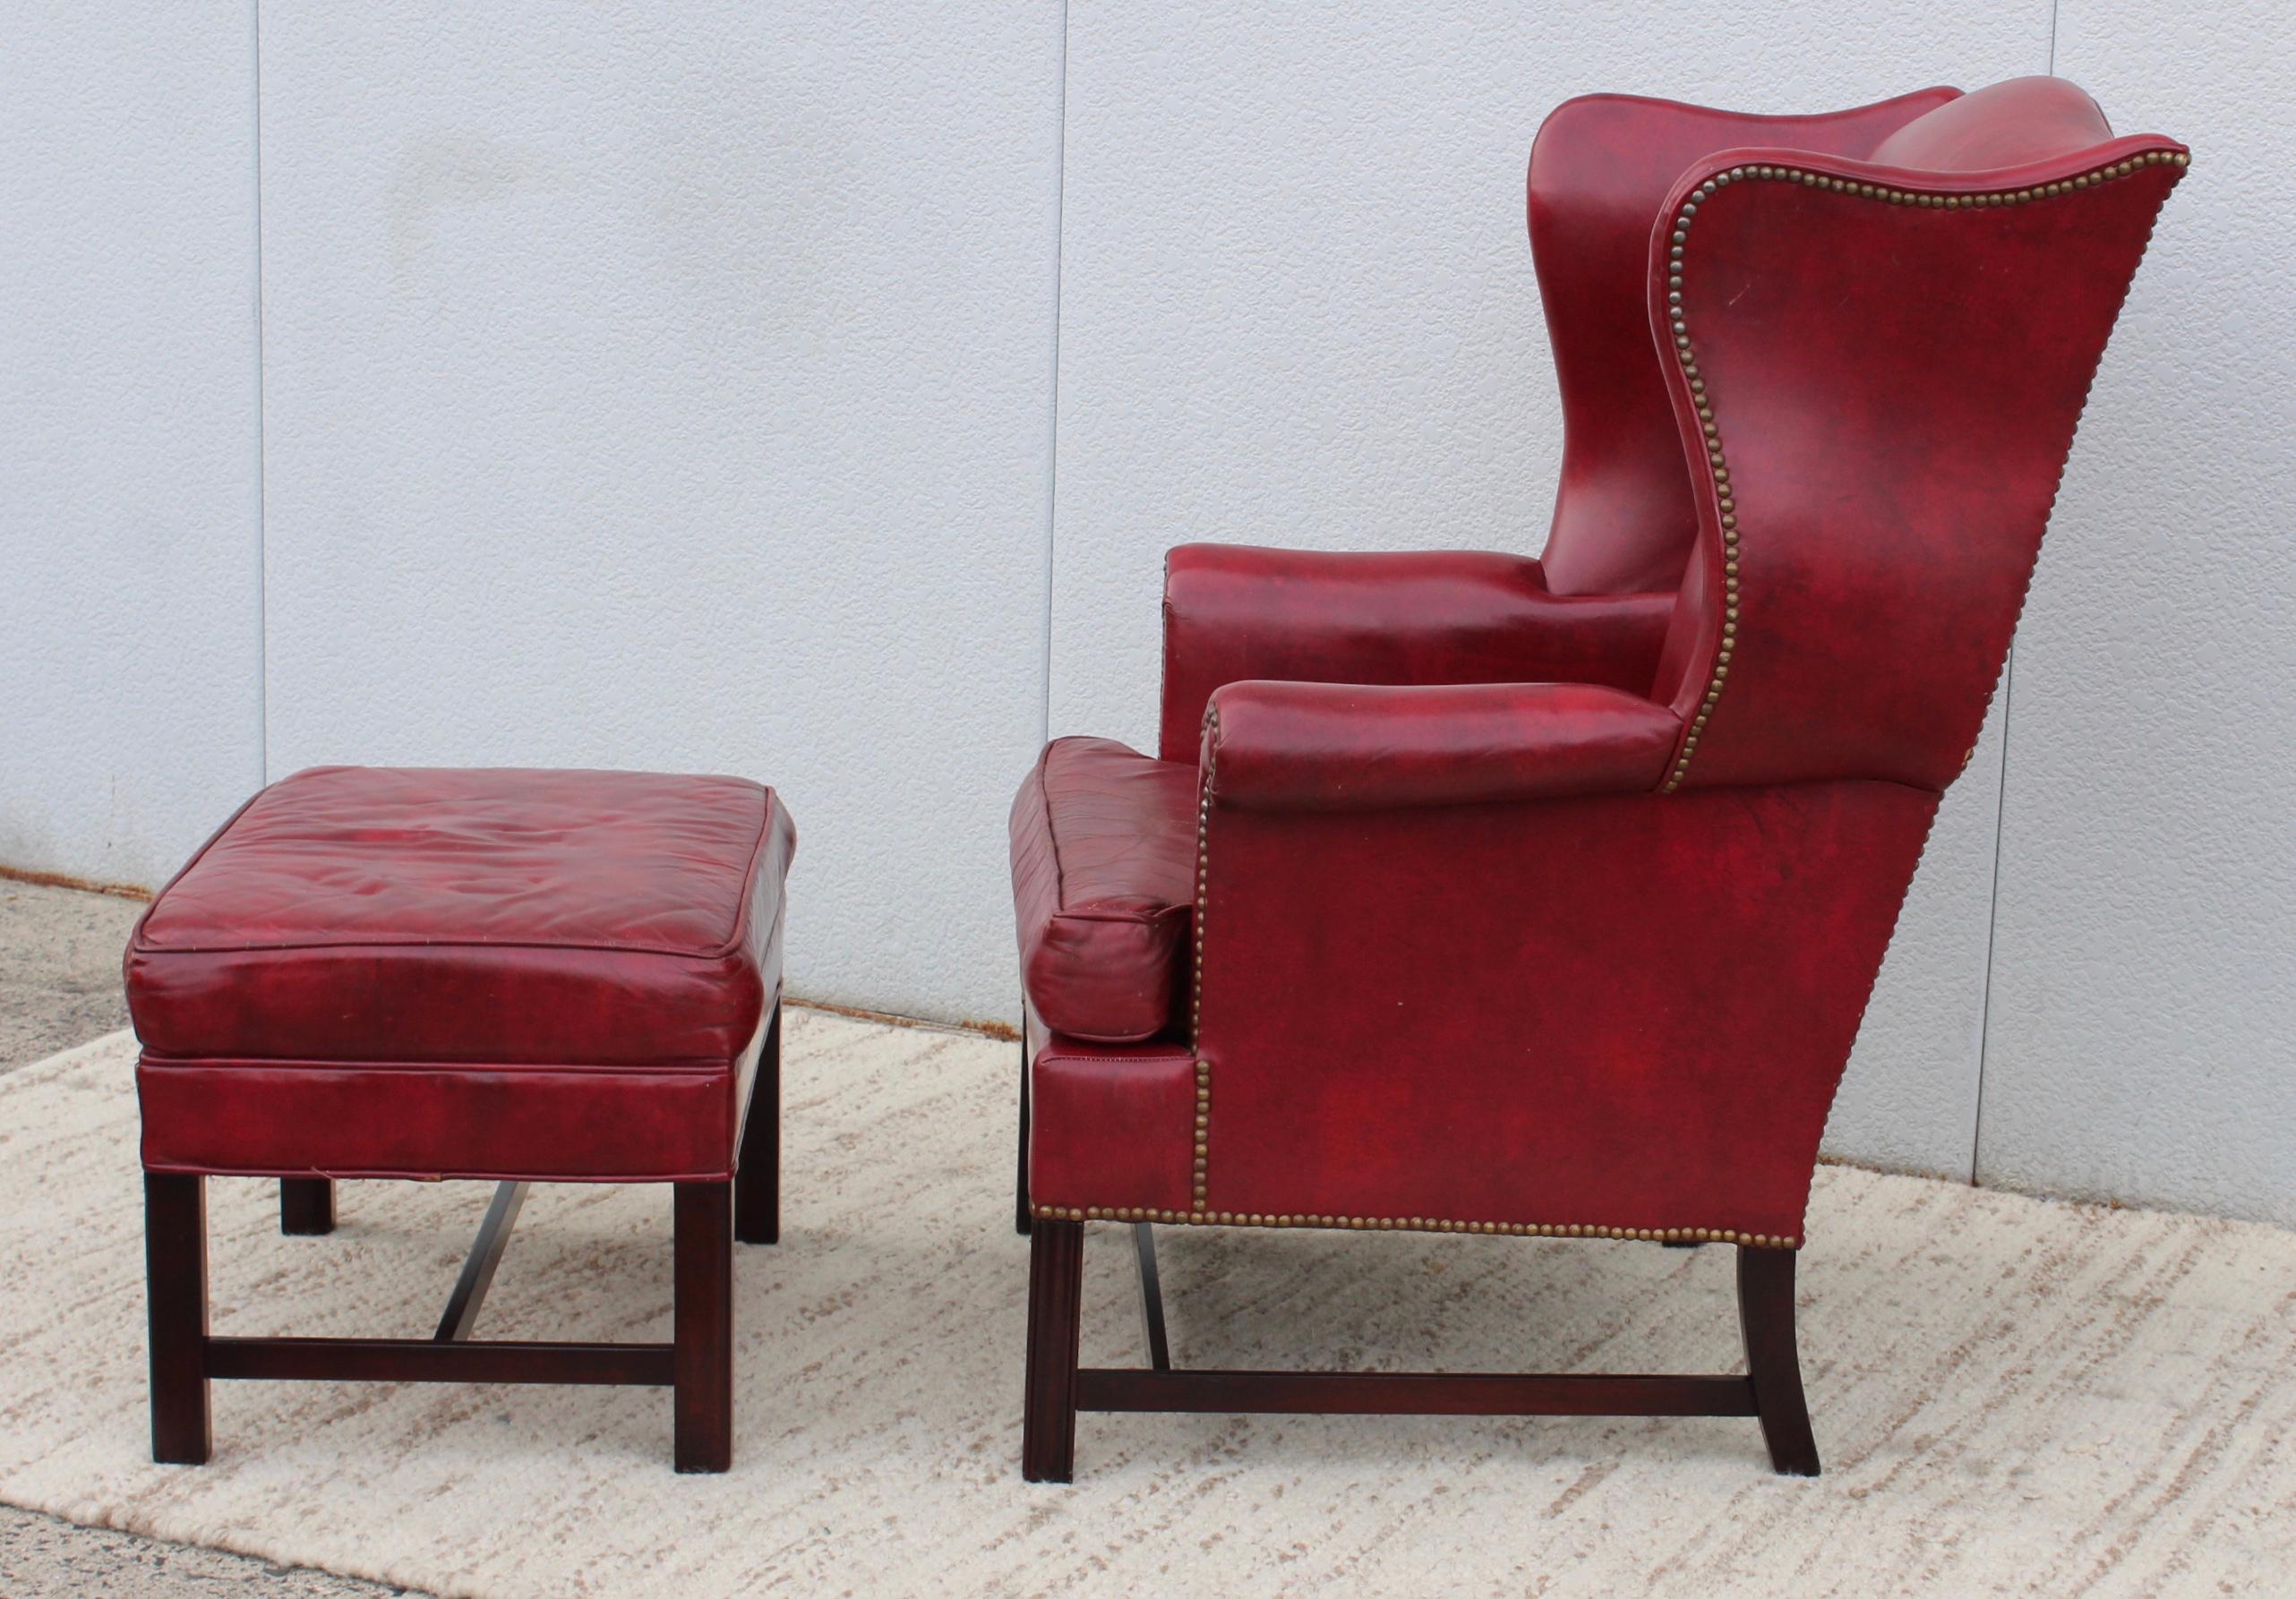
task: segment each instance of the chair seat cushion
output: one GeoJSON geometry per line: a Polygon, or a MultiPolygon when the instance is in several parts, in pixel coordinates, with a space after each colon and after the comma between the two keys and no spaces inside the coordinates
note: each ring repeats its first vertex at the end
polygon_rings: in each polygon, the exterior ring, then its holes
{"type": "Polygon", "coordinates": [[[146,1163],[157,1169],[325,1171],[337,1175],[663,1177],[728,1174],[750,1062],[779,985],[782,885],[795,839],[788,814],[770,790],[735,778],[576,771],[335,769],[309,770],[266,789],[239,812],[158,897],[135,930],[125,959],[129,1007],[141,1043],[146,1163]]]}
{"type": "Polygon", "coordinates": [[[1128,1042],[1185,1030],[1185,959],[1193,918],[1196,838],[1197,770],[1192,763],[1161,762],[1107,739],[1065,738],[1049,744],[1015,800],[1009,826],[1024,988],[1036,1015],[1051,1031],[1090,1041],[1128,1042]]]}

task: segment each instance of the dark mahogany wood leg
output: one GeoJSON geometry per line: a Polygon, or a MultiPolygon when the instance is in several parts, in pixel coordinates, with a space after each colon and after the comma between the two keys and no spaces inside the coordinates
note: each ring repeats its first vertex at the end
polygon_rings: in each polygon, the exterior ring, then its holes
{"type": "Polygon", "coordinates": [[[724,1472],[731,1467],[732,1441],[732,1231],[729,1183],[681,1183],[674,1185],[674,1466],[679,1472],[724,1472]]]}
{"type": "Polygon", "coordinates": [[[779,1237],[781,1081],[781,1007],[777,1001],[763,1044],[739,1150],[733,1198],[735,1238],[745,1244],[771,1244],[779,1237]]]}
{"type": "Polygon", "coordinates": [[[1080,1330],[1083,1223],[1044,1219],[1035,1222],[1032,1241],[1022,1474],[1026,1481],[1067,1483],[1073,1480],[1080,1330]]]}
{"type": "Polygon", "coordinates": [[[433,1335],[434,1341],[443,1343],[468,1341],[497,1270],[527,1191],[527,1183],[506,1182],[498,1184],[433,1335]]]}
{"type": "Polygon", "coordinates": [[[280,1231],[287,1236],[323,1236],[331,1234],[335,1226],[334,1184],[329,1178],[294,1179],[280,1180],[280,1231]]]}
{"type": "Polygon", "coordinates": [[[1741,1246],[1738,1256],[1738,1286],[1742,1326],[1758,1415],[1775,1470],[1781,1475],[1816,1476],[1821,1470],[1806,1407],[1799,1367],[1795,1327],[1795,1251],[1741,1246]]]}
{"type": "Polygon", "coordinates": [[[1032,1224],[1029,1191],[1028,1170],[1030,1128],[1030,1069],[1027,1029],[1027,1003],[1024,997],[1020,1047],[1019,1131],[1015,1183],[1015,1231],[1022,1236],[1031,1236],[1032,1224]]]}
{"type": "Polygon", "coordinates": [[[1132,1227],[1140,1284],[1144,1329],[1150,1356],[1150,1369],[1166,1372],[1171,1369],[1168,1335],[1154,1237],[1151,1223],[1135,1223],[1132,1227]]]}
{"type": "Polygon", "coordinates": [[[1147,1368],[1079,1368],[1083,1223],[1039,1218],[1032,1233],[1023,1465],[1027,1481],[1073,1481],[1075,1421],[1079,1412],[1189,1412],[1355,1415],[1746,1416],[1760,1419],[1775,1468],[1781,1474],[1815,1475],[1820,1468],[1800,1381],[1794,1328],[1794,1253],[1773,1248],[1742,1248],[1738,1262],[1741,1315],[1750,1372],[1745,1376],[1663,1373],[1473,1373],[1178,1369],[1170,1365],[1151,1227],[1133,1225],[1151,1358],[1147,1368]]]}
{"type": "Polygon", "coordinates": [[[147,1174],[145,1177],[150,1364],[153,1458],[161,1464],[206,1464],[211,1454],[210,1386],[205,1369],[205,1342],[209,1328],[204,1178],[196,1175],[147,1174]]]}

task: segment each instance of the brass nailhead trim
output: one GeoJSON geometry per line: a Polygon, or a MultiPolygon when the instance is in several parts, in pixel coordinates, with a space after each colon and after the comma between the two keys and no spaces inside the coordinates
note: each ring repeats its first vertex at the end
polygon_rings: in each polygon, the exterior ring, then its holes
{"type": "Polygon", "coordinates": [[[1699,1227],[1632,1228],[1577,1224],[1543,1224],[1468,1221],[1417,1217],[1392,1218],[1205,1211],[1200,1205],[1187,1211],[1135,1207],[1074,1207],[1032,1205],[1032,1215],[1040,1219],[1267,1227],[1427,1232],[1563,1238],[1594,1238],[1666,1243],[1720,1243],[1762,1248],[1799,1249],[1804,1241],[1797,1236],[1759,1235],[1727,1229],[1699,1227]]]}
{"type": "Polygon", "coordinates": [[[1191,996],[1191,1045],[1199,1053],[1195,1064],[1195,1102],[1191,1184],[1193,1210],[1202,1213],[1208,1203],[1208,1144],[1210,1099],[1210,1065],[1201,1057],[1201,1020],[1205,922],[1208,891],[1208,831],[1212,784],[1215,773],[1219,722],[1216,706],[1207,706],[1204,722],[1207,750],[1199,800],[1191,996]]]}
{"type": "Polygon", "coordinates": [[[1683,309],[1683,273],[1689,234],[1701,205],[1726,184],[1746,180],[1785,181],[1897,205],[1957,210],[2022,204],[2085,190],[2156,165],[2187,167],[2189,154],[2151,150],[2067,180],[2012,191],[1943,194],[1898,189],[1788,167],[1759,164],[1735,167],[1712,175],[1684,199],[1670,236],[1666,304],[1675,353],[1695,403],[1717,495],[1717,507],[1725,548],[1725,600],[1724,620],[1708,686],[1659,792],[1672,794],[1684,779],[1696,748],[1726,686],[1737,637],[1740,603],[1739,534],[1730,475],[1704,378],[1699,370],[1683,309]]]}

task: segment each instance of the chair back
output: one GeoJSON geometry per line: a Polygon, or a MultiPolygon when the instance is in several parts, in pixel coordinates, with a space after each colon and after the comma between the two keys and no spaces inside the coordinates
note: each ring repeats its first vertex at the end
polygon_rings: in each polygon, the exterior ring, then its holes
{"type": "Polygon", "coordinates": [[[1602,94],[1569,100],[1546,118],[1533,144],[1527,182],[1528,227],[1561,389],[1565,437],[1554,519],[1543,562],[1550,589],[1560,594],[1672,590],[1679,581],[1697,526],[1696,510],[1641,291],[1651,235],[1669,191],[1691,163],[1719,149],[1761,144],[1864,157],[1905,124],[1956,98],[1957,90],[1932,89],[1855,110],[1816,116],[1752,116],[1637,97],[1602,94]]]}

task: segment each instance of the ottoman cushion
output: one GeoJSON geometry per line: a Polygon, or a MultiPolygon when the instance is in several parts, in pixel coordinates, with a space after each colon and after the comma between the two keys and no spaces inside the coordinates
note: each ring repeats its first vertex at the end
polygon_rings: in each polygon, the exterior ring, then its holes
{"type": "Polygon", "coordinates": [[[159,1169],[330,1171],[334,1175],[680,1176],[729,1173],[743,1088],[739,1076],[779,986],[781,889],[794,841],[789,816],[770,791],[740,779],[605,772],[335,768],[306,771],[263,791],[227,824],[156,900],[134,932],[125,963],[130,1007],[141,1044],[147,1164],[159,1169]]]}

